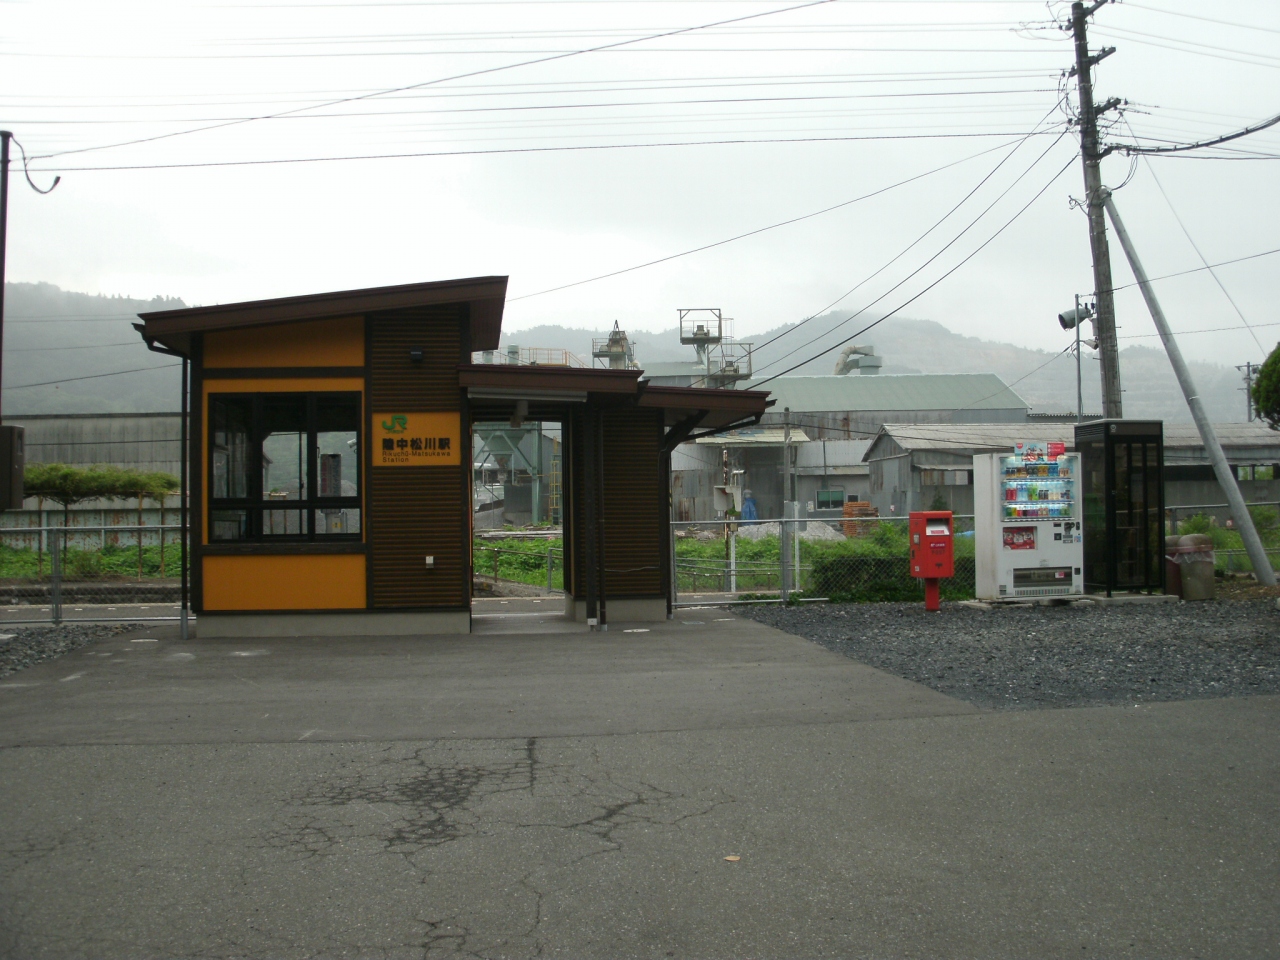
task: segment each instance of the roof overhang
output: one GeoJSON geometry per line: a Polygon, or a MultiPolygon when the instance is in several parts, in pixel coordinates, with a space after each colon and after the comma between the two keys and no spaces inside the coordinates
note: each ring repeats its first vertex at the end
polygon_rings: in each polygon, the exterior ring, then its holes
{"type": "Polygon", "coordinates": [[[468,303],[472,350],[498,349],[507,283],[507,276],[484,277],[370,288],[139,314],[144,323],[136,325],[148,346],[189,357],[192,336],[197,333],[248,328],[373,313],[391,310],[452,303],[468,303]]]}
{"type": "Polygon", "coordinates": [[[767,392],[654,385],[642,379],[643,370],[589,369],[542,365],[470,364],[459,366],[459,383],[487,416],[497,416],[502,405],[527,400],[533,409],[547,410],[554,403],[584,402],[588,399],[634,399],[638,407],[662,410],[665,428],[686,426],[700,436],[757,420],[773,402],[767,392]]]}

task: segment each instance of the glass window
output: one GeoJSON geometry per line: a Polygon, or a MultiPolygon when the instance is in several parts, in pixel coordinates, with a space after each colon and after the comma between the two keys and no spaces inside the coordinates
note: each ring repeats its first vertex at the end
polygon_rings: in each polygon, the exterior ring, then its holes
{"type": "Polygon", "coordinates": [[[816,497],[816,505],[818,509],[833,509],[842,507],[844,500],[844,492],[843,488],[835,488],[824,490],[818,490],[816,497]]]}
{"type": "Polygon", "coordinates": [[[212,483],[211,496],[221,499],[242,499],[248,496],[250,473],[249,458],[252,417],[252,401],[246,398],[211,398],[210,414],[212,483]]]}
{"type": "Polygon", "coordinates": [[[210,397],[210,539],[215,542],[346,537],[361,537],[359,444],[361,399],[359,394],[268,393],[251,395],[214,395],[210,397]]]}

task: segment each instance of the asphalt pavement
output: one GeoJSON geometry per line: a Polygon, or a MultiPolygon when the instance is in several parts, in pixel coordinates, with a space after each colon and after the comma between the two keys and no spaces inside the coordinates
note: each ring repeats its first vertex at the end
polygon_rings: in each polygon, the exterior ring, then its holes
{"type": "Polygon", "coordinates": [[[1280,940],[1278,696],[1061,710],[989,711],[869,667],[799,638],[714,610],[685,610],[667,624],[616,624],[596,635],[522,600],[469,637],[178,642],[175,626],[153,627],[99,642],[0,680],[0,955],[8,957],[1096,957],[1266,957],[1280,940]]]}

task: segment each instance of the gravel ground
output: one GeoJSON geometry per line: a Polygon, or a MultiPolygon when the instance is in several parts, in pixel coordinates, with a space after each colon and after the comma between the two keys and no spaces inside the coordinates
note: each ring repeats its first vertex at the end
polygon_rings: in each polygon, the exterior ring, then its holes
{"type": "Polygon", "coordinates": [[[0,633],[0,677],[5,677],[38,663],[53,659],[86,645],[139,627],[139,624],[95,624],[65,625],[57,626],[14,629],[11,633],[0,633]]]}
{"type": "Polygon", "coordinates": [[[945,603],[940,613],[928,614],[921,604],[820,604],[742,607],[735,611],[764,624],[807,638],[848,657],[986,708],[1021,709],[1100,705],[1280,693],[1280,613],[1273,600],[1180,603],[1002,607],[988,612],[945,603]]]}

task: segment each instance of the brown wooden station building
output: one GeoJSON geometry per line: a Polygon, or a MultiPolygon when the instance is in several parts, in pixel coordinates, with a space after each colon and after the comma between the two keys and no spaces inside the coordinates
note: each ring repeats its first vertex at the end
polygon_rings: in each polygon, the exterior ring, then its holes
{"type": "Polygon", "coordinates": [[[507,277],[487,277],[367,289],[143,314],[139,330],[150,348],[181,355],[190,372],[191,601],[202,637],[469,633],[472,590],[472,423],[495,421],[560,421],[563,429],[565,612],[572,619],[664,620],[671,604],[670,452],[681,441],[757,421],[771,402],[765,392],[651,386],[640,371],[472,364],[472,352],[498,349],[507,277]]]}

